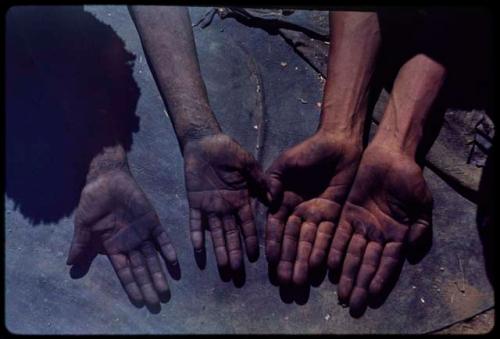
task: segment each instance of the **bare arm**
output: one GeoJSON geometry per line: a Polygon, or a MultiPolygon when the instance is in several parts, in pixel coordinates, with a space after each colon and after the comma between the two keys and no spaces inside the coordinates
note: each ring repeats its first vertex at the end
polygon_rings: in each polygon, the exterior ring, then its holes
{"type": "Polygon", "coordinates": [[[180,144],[183,150],[186,143],[191,139],[198,139],[204,136],[220,133],[220,128],[210,108],[206,89],[200,71],[189,13],[187,7],[161,6],[129,6],[130,12],[140,35],[143,47],[147,55],[154,76],[174,126],[180,144]]]}
{"type": "Polygon", "coordinates": [[[207,94],[198,63],[191,23],[187,7],[147,6],[131,6],[130,11],[138,30],[153,73],[170,115],[184,156],[184,166],[190,213],[191,240],[196,251],[204,251],[204,229],[208,228],[211,232],[215,255],[219,267],[230,266],[234,270],[239,270],[242,266],[242,248],[240,242],[240,230],[245,241],[247,255],[252,260],[258,257],[258,241],[250,203],[250,191],[260,192],[260,196],[265,196],[266,186],[264,177],[258,164],[253,157],[234,140],[222,133],[209,105],[207,94]]]}
{"type": "Polygon", "coordinates": [[[369,299],[381,298],[387,292],[401,267],[406,256],[415,258],[420,257],[430,245],[433,201],[432,196],[423,176],[422,170],[416,161],[416,150],[425,132],[425,123],[431,111],[431,107],[442,85],[445,75],[445,67],[424,54],[417,54],[405,63],[400,70],[395,81],[392,92],[377,133],[363,154],[353,185],[346,202],[331,246],[328,263],[331,269],[342,271],[338,289],[339,300],[343,303],[349,304],[351,313],[356,316],[363,313],[369,299]]]}
{"type": "Polygon", "coordinates": [[[375,62],[381,39],[378,18],[376,12],[330,12],[330,46],[327,77],[324,92],[320,129],[349,139],[353,138],[356,142],[361,143],[366,112],[370,81],[373,75],[375,62]]]}
{"type": "Polygon", "coordinates": [[[386,146],[413,158],[415,158],[418,146],[424,135],[424,127],[429,115],[431,111],[431,107],[443,83],[446,71],[444,66],[423,54],[418,54],[403,65],[399,72],[395,82],[393,90],[386,108],[377,133],[372,142],[376,144],[381,144],[386,146]]]}
{"type": "Polygon", "coordinates": [[[361,157],[364,121],[366,116],[368,91],[380,42],[380,35],[377,14],[372,12],[331,12],[330,17],[330,46],[327,79],[325,85],[320,124],[317,132],[306,140],[281,154],[268,170],[271,178],[270,188],[275,202],[281,200],[281,204],[269,213],[266,229],[266,253],[269,263],[277,265],[278,278],[284,283],[304,284],[307,280],[309,267],[317,267],[324,263],[333,234],[337,224],[341,208],[346,198],[361,157]]]}

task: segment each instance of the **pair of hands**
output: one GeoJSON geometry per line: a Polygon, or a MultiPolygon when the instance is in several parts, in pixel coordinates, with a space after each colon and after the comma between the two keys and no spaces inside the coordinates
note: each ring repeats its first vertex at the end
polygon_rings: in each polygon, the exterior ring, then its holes
{"type": "Polygon", "coordinates": [[[372,142],[363,153],[361,146],[350,142],[347,138],[341,139],[320,130],[313,136],[281,154],[268,170],[274,206],[268,215],[266,231],[266,255],[270,264],[277,266],[278,279],[283,283],[303,284],[307,282],[309,271],[320,267],[325,261],[332,272],[340,276],[338,291],[339,302],[350,306],[351,315],[361,315],[370,300],[376,300],[384,294],[394,276],[402,265],[407,254],[418,253],[430,233],[433,200],[420,168],[413,159],[397,147],[372,142]]]}
{"type": "MultiPolygon", "coordinates": [[[[160,302],[168,300],[170,293],[164,269],[158,255],[158,251],[168,266],[177,266],[177,256],[169,238],[161,225],[158,215],[127,167],[122,166],[98,174],[88,181],[82,192],[75,216],[75,229],[67,263],[76,267],[88,267],[97,254],[103,254],[107,256],[131,302],[138,307],[145,305],[154,312],[160,309],[160,302]]],[[[255,159],[231,138],[223,134],[217,134],[188,142],[184,147],[185,180],[188,194],[191,237],[195,250],[201,251],[204,247],[204,228],[210,229],[218,267],[230,266],[234,270],[240,270],[243,260],[240,230],[243,235],[247,255],[252,260],[256,260],[259,252],[258,239],[250,204],[250,194],[264,192],[266,185],[265,177],[255,159]]]]}
{"type": "MultiPolygon", "coordinates": [[[[430,222],[432,199],[419,167],[414,161],[393,150],[371,144],[363,154],[361,148],[322,132],[318,132],[308,139],[280,155],[264,175],[253,157],[227,135],[219,134],[188,142],[184,149],[185,175],[189,206],[191,240],[196,251],[204,248],[204,228],[210,231],[218,266],[238,270],[242,267],[243,253],[240,233],[242,232],[247,255],[251,261],[257,259],[259,250],[257,234],[250,205],[250,195],[260,195],[262,201],[272,202],[266,226],[266,255],[270,263],[277,265],[279,279],[284,283],[305,284],[310,269],[319,267],[325,260],[332,270],[342,270],[339,286],[339,299],[355,310],[365,306],[369,294],[376,295],[381,293],[388,280],[403,260],[403,249],[406,244],[415,244],[427,232],[430,222]]],[[[168,293],[168,286],[157,251],[169,265],[178,265],[175,252],[152,206],[128,170],[119,169],[105,173],[87,184],[82,193],[75,217],[75,233],[67,264],[77,264],[100,253],[108,256],[128,296],[134,304],[156,308],[168,293]]]]}

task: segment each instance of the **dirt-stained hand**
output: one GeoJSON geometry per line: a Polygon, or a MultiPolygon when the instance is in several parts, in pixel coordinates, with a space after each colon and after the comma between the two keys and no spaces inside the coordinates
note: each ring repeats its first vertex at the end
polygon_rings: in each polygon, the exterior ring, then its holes
{"type": "Polygon", "coordinates": [[[169,238],[164,230],[156,213],[146,196],[127,169],[110,170],[98,176],[86,184],[81,194],[79,204],[75,214],[75,226],[73,239],[67,261],[67,265],[77,265],[91,261],[98,253],[107,255],[123,287],[132,303],[140,308],[144,304],[154,311],[160,307],[160,301],[167,301],[170,295],[168,284],[157,251],[159,251],[166,262],[173,266],[178,265],[176,254],[169,238]]]}
{"type": "Polygon", "coordinates": [[[266,196],[266,181],[260,167],[251,154],[244,150],[236,141],[224,134],[215,134],[188,142],[184,148],[185,179],[190,210],[190,226],[192,243],[195,250],[200,251],[204,249],[204,229],[208,229],[211,234],[218,267],[229,267],[235,271],[241,268],[243,258],[240,231],[243,235],[247,256],[252,261],[257,259],[259,250],[257,233],[249,198],[254,195],[259,197],[266,196]]]}
{"type": "Polygon", "coordinates": [[[370,297],[378,298],[404,262],[406,249],[415,250],[430,233],[433,201],[431,193],[423,177],[421,169],[412,158],[390,149],[379,146],[368,146],[364,153],[350,192],[344,206],[328,257],[328,266],[333,270],[341,273],[338,289],[339,302],[348,304],[352,315],[359,315],[363,313],[370,297]]]}
{"type": "Polygon", "coordinates": [[[273,200],[273,207],[268,214],[266,229],[266,255],[269,263],[277,266],[277,273],[279,281],[284,284],[292,282],[298,285],[304,284],[308,280],[309,269],[319,267],[325,260],[341,209],[355,174],[361,154],[361,147],[322,132],[317,132],[315,135],[281,154],[270,167],[267,172],[270,181],[269,185],[273,200]]]}

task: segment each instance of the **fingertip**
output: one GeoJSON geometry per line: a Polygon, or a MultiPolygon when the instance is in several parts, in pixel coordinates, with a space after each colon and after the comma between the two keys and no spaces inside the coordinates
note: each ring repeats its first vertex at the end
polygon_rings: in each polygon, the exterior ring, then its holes
{"type": "Polygon", "coordinates": [[[171,293],[169,288],[168,288],[165,290],[160,292],[159,290],[158,293],[160,300],[161,303],[165,303],[169,301],[171,298],[171,293]]]}
{"type": "Polygon", "coordinates": [[[174,246],[169,246],[166,251],[165,255],[166,257],[166,261],[172,264],[172,265],[176,265],[178,261],[177,255],[175,249],[172,247],[174,246]]]}
{"type": "Polygon", "coordinates": [[[76,245],[72,245],[69,252],[66,262],[67,265],[74,265],[78,261],[77,259],[81,254],[81,250],[78,249],[76,245]]]}
{"type": "Polygon", "coordinates": [[[278,263],[277,270],[277,275],[279,283],[285,285],[289,284],[292,280],[292,275],[293,267],[291,262],[281,261],[278,263]]]}
{"type": "Polygon", "coordinates": [[[216,251],[216,256],[217,266],[221,268],[224,268],[228,266],[229,265],[229,261],[225,248],[218,248],[216,251]]]}
{"type": "Polygon", "coordinates": [[[341,276],[338,287],[338,295],[339,303],[344,304],[348,304],[349,302],[349,297],[351,290],[350,282],[348,280],[345,276],[341,276]]]}
{"type": "Polygon", "coordinates": [[[275,266],[278,265],[279,260],[280,256],[280,249],[278,245],[278,244],[271,243],[267,243],[265,251],[266,257],[268,264],[275,266]]]}
{"type": "Polygon", "coordinates": [[[374,280],[370,283],[369,288],[369,293],[371,297],[376,298],[380,295],[383,287],[383,285],[380,281],[376,280],[374,280]]]}
{"type": "Polygon", "coordinates": [[[135,308],[140,308],[144,307],[144,301],[142,299],[138,300],[137,299],[133,299],[129,297],[129,299],[133,306],[137,307],[135,308]]]}
{"type": "Polygon", "coordinates": [[[240,270],[240,269],[242,265],[242,259],[241,257],[239,258],[230,258],[229,263],[230,263],[230,267],[232,271],[236,271],[240,270]]]}
{"type": "Polygon", "coordinates": [[[336,258],[330,255],[328,258],[327,263],[327,267],[332,271],[338,271],[339,265],[339,260],[336,258]]]}
{"type": "Polygon", "coordinates": [[[323,262],[324,257],[321,251],[318,251],[313,248],[312,252],[309,258],[309,265],[311,269],[316,269],[320,267],[323,262]]]}
{"type": "Polygon", "coordinates": [[[304,285],[307,281],[308,275],[308,267],[306,263],[298,262],[297,262],[294,268],[293,275],[293,283],[296,285],[300,286],[304,285]]]}
{"type": "Polygon", "coordinates": [[[259,256],[259,247],[257,243],[255,246],[247,246],[246,250],[247,254],[247,256],[250,262],[256,262],[259,256]]]}
{"type": "Polygon", "coordinates": [[[364,289],[358,287],[354,287],[352,294],[349,301],[350,311],[351,316],[355,317],[356,318],[361,316],[365,311],[367,306],[368,292],[364,289]]]}

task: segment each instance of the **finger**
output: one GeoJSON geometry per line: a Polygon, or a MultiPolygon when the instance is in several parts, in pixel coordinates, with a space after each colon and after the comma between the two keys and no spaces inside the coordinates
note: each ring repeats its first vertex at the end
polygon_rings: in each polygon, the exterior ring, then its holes
{"type": "Polygon", "coordinates": [[[112,254],[107,256],[119,279],[121,284],[130,300],[136,306],[140,307],[144,304],[144,300],[141,292],[139,287],[136,282],[130,267],[128,260],[126,256],[122,254],[112,254]]]}
{"type": "Polygon", "coordinates": [[[203,250],[204,246],[204,232],[202,226],[201,211],[196,209],[190,208],[190,225],[191,239],[193,247],[197,252],[203,250]]]}
{"type": "Polygon", "coordinates": [[[270,213],[268,214],[265,232],[266,232],[266,257],[269,263],[273,265],[278,263],[280,257],[281,249],[281,245],[284,231],[285,217],[287,210],[286,206],[281,206],[279,210],[275,213],[270,213]]]}
{"type": "Polygon", "coordinates": [[[416,220],[410,227],[408,238],[408,244],[411,251],[418,251],[421,246],[425,246],[425,243],[430,240],[428,236],[432,236],[431,232],[432,230],[432,217],[433,203],[434,205],[432,194],[427,188],[425,191],[424,198],[414,204],[418,207],[414,213],[415,219],[416,220]]]}
{"type": "Polygon", "coordinates": [[[223,224],[225,235],[225,239],[228,253],[229,257],[229,261],[231,269],[236,271],[239,270],[242,264],[242,253],[241,248],[240,233],[236,226],[235,216],[231,215],[227,215],[223,217],[223,224]]]}
{"type": "Polygon", "coordinates": [[[74,233],[67,260],[67,265],[73,265],[84,260],[87,256],[86,253],[90,246],[90,240],[91,236],[90,229],[86,227],[79,221],[75,221],[74,233]]]}
{"type": "Polygon", "coordinates": [[[275,160],[271,166],[267,169],[266,174],[267,185],[269,192],[268,198],[272,204],[278,204],[282,200],[283,196],[283,184],[281,178],[285,162],[282,155],[277,160],[275,160]]]}
{"type": "Polygon", "coordinates": [[[268,181],[265,176],[260,165],[255,161],[254,157],[247,153],[248,154],[247,159],[247,164],[245,167],[247,180],[256,188],[256,192],[259,192],[258,197],[262,199],[264,203],[270,203],[271,199],[270,191],[268,185],[268,181]]]}
{"type": "Polygon", "coordinates": [[[253,219],[253,215],[251,207],[249,203],[246,203],[238,212],[238,217],[241,224],[241,229],[243,233],[247,255],[250,260],[253,260],[257,258],[259,253],[259,248],[257,232],[255,224],[253,219]]]}
{"type": "Polygon", "coordinates": [[[145,259],[146,265],[153,282],[153,285],[160,296],[166,296],[169,292],[169,287],[165,275],[163,271],[155,249],[152,243],[147,240],[141,247],[141,251],[145,259]]]}
{"type": "Polygon", "coordinates": [[[228,265],[228,258],[224,238],[222,224],[221,220],[215,215],[209,215],[208,220],[211,236],[217,263],[219,267],[224,267],[228,265]]]}
{"type": "Polygon", "coordinates": [[[134,278],[140,289],[145,301],[146,305],[157,308],[160,302],[159,298],[155,290],[148,271],[145,260],[141,252],[134,250],[129,253],[129,258],[134,278]]]}
{"type": "Polygon", "coordinates": [[[301,219],[293,214],[289,218],[285,227],[280,261],[277,268],[277,273],[278,277],[282,283],[289,283],[292,279],[293,269],[293,265],[295,261],[296,257],[299,232],[301,223],[301,219]]]}
{"type": "Polygon", "coordinates": [[[174,248],[169,237],[161,225],[157,225],[153,230],[153,236],[160,249],[163,259],[168,263],[172,265],[177,265],[178,261],[175,249],[174,248]]]}
{"type": "Polygon", "coordinates": [[[350,240],[353,231],[351,226],[349,222],[345,219],[341,218],[337,229],[333,238],[328,257],[328,266],[331,270],[335,271],[340,270],[345,251],[350,240]]]}
{"type": "Polygon", "coordinates": [[[293,273],[293,282],[297,285],[302,285],[306,283],[308,277],[309,271],[309,260],[313,245],[314,240],[316,235],[317,227],[314,223],[306,221],[301,225],[299,239],[297,250],[297,256],[294,264],[293,273]]]}
{"type": "Polygon", "coordinates": [[[324,221],[319,224],[317,232],[315,238],[312,251],[309,260],[309,264],[311,268],[318,268],[326,257],[328,249],[331,243],[333,236],[335,227],[333,223],[329,221],[324,221]]]}
{"type": "Polygon", "coordinates": [[[361,314],[364,310],[367,304],[369,286],[374,276],[379,265],[383,249],[381,244],[372,241],[368,243],[363,258],[358,274],[356,278],[355,286],[350,297],[349,302],[351,312],[355,314],[361,314]]]}
{"type": "Polygon", "coordinates": [[[374,297],[379,296],[383,291],[389,281],[402,263],[402,243],[396,242],[392,242],[386,244],[383,250],[382,255],[379,266],[369,286],[369,294],[374,297]]]}
{"type": "Polygon", "coordinates": [[[422,219],[418,220],[418,221],[411,225],[409,232],[408,239],[408,245],[411,250],[417,250],[423,239],[425,239],[427,234],[431,231],[430,221],[422,219]]]}
{"type": "Polygon", "coordinates": [[[86,224],[77,212],[75,218],[75,230],[67,261],[67,265],[73,265],[72,271],[75,269],[81,273],[89,268],[91,263],[98,253],[95,244],[91,244],[91,232],[100,232],[114,226],[115,218],[113,214],[108,214],[95,221],[90,224],[86,224]],[[81,268],[84,271],[80,271],[81,268]]]}
{"type": "Polygon", "coordinates": [[[362,235],[358,234],[354,234],[351,239],[347,251],[343,265],[342,273],[340,279],[338,288],[338,292],[339,302],[343,304],[348,303],[351,292],[363,257],[367,242],[367,241],[362,235]]]}

